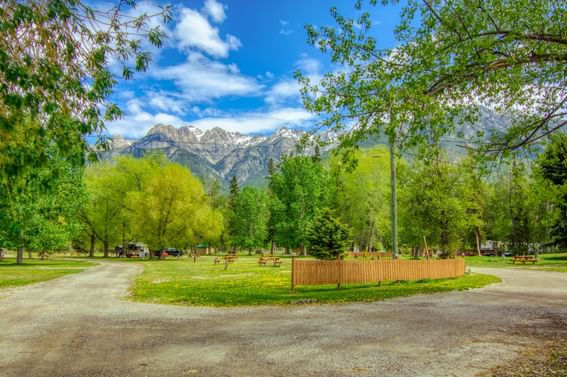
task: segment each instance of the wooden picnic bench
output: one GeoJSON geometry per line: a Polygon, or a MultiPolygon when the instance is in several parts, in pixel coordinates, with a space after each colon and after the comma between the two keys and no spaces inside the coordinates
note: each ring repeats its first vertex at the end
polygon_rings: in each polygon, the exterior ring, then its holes
{"type": "Polygon", "coordinates": [[[238,257],[237,255],[233,254],[228,254],[230,255],[223,256],[223,260],[224,259],[228,261],[228,263],[233,263],[238,257]]]}
{"type": "Polygon", "coordinates": [[[534,265],[537,261],[537,255],[519,255],[517,256],[513,256],[512,260],[511,261],[514,265],[517,261],[519,263],[526,264],[526,262],[530,262],[534,265]]]}
{"type": "Polygon", "coordinates": [[[259,258],[258,263],[261,267],[262,265],[264,266],[269,262],[273,262],[274,267],[279,267],[284,262],[278,257],[269,257],[263,256],[259,258]]]}

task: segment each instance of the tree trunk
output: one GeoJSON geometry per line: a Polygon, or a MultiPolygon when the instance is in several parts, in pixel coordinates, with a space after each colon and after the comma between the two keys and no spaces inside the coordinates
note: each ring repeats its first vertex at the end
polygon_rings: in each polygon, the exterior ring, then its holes
{"type": "Polygon", "coordinates": [[[90,242],[89,257],[94,257],[95,248],[96,236],[94,232],[93,232],[90,237],[90,242]]]}
{"type": "Polygon", "coordinates": [[[477,250],[477,255],[480,256],[481,256],[480,241],[480,233],[478,228],[476,228],[475,231],[476,244],[477,250]]]}
{"type": "Polygon", "coordinates": [[[104,258],[108,258],[109,250],[109,244],[108,240],[105,240],[104,243],[104,258]]]}
{"type": "Polygon", "coordinates": [[[398,259],[398,234],[397,213],[396,176],[396,162],[395,158],[396,148],[396,138],[390,141],[390,178],[391,200],[391,222],[392,244],[392,251],[393,259],[398,259]]]}
{"type": "Polygon", "coordinates": [[[302,247],[302,253],[304,257],[307,256],[307,252],[306,247],[304,244],[302,247]]]}
{"type": "Polygon", "coordinates": [[[33,259],[32,255],[32,251],[30,250],[28,250],[28,259],[33,259]]]}
{"type": "Polygon", "coordinates": [[[273,255],[274,253],[275,247],[275,243],[273,239],[271,241],[271,247],[270,254],[273,255]]]}
{"type": "Polygon", "coordinates": [[[23,246],[19,246],[17,250],[17,258],[16,263],[18,264],[22,264],[23,262],[24,251],[24,247],[23,246]]]}

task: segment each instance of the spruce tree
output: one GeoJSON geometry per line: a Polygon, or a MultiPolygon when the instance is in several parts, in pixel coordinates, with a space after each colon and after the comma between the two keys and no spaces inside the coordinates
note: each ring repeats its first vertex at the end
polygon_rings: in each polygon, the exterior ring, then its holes
{"type": "Polygon", "coordinates": [[[349,229],[336,218],[330,209],[326,208],[314,219],[308,231],[307,237],[309,244],[310,254],[319,259],[341,259],[342,256],[347,246],[349,238],[349,229]]]}

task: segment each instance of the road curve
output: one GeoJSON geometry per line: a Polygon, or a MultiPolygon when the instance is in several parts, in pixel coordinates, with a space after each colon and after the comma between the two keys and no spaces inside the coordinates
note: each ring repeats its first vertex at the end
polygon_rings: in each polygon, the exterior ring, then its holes
{"type": "Polygon", "coordinates": [[[39,284],[12,289],[0,302],[0,377],[41,376],[51,377],[110,376],[390,376],[472,376],[517,355],[522,349],[544,338],[559,337],[567,340],[567,273],[497,269],[472,269],[477,272],[494,274],[502,278],[503,283],[469,291],[421,295],[372,303],[275,307],[216,308],[182,307],[129,302],[124,300],[133,277],[141,271],[141,267],[124,263],[105,263],[86,271],[39,284]]]}

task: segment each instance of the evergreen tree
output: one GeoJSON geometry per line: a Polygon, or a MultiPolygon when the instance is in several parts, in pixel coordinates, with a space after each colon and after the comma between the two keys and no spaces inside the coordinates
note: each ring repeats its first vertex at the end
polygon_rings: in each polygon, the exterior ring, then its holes
{"type": "Polygon", "coordinates": [[[558,134],[553,136],[551,141],[547,146],[544,153],[540,158],[538,162],[542,176],[557,189],[559,198],[558,199],[559,215],[554,224],[551,232],[553,237],[553,244],[563,247],[567,247],[567,134],[558,134]]]}
{"type": "Polygon", "coordinates": [[[309,245],[310,254],[319,259],[340,259],[347,248],[349,237],[349,231],[347,227],[341,223],[339,219],[335,217],[330,209],[324,208],[321,212],[313,221],[308,229],[307,238],[309,245]]]}
{"type": "Polygon", "coordinates": [[[236,213],[236,208],[237,200],[239,193],[239,187],[237,177],[233,176],[230,183],[230,191],[228,205],[228,234],[232,245],[236,246],[234,242],[234,238],[237,232],[237,225],[238,219],[236,213]]]}

